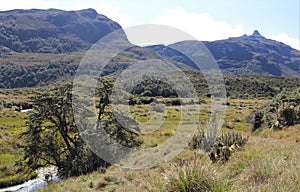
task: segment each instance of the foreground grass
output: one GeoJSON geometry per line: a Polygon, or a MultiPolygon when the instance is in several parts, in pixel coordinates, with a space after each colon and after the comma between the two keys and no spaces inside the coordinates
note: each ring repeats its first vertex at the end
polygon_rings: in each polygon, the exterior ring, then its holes
{"type": "MultiPolygon", "coordinates": [[[[53,183],[40,191],[271,191],[299,191],[300,185],[300,165],[299,136],[300,126],[294,126],[285,130],[277,131],[266,130],[251,136],[244,150],[234,153],[226,164],[213,164],[209,159],[207,154],[200,154],[199,151],[184,150],[181,154],[170,162],[151,169],[137,170],[130,170],[112,166],[104,173],[95,172],[83,176],[70,178],[59,183],[53,183]]],[[[222,131],[229,131],[229,129],[246,133],[251,125],[247,123],[248,116],[251,115],[251,111],[256,109],[267,101],[243,100],[231,100],[225,118],[225,124],[222,131]]],[[[154,138],[165,136],[164,133],[172,133],[172,131],[176,131],[167,126],[160,131],[153,133],[154,138]],[[172,130],[168,132],[165,130],[172,130]]],[[[173,116],[176,112],[172,107],[168,111],[173,121],[178,122],[177,115],[173,116]]],[[[140,111],[142,115],[146,111],[140,111]]]]}
{"type": "Polygon", "coordinates": [[[226,164],[212,164],[206,154],[201,154],[197,151],[186,150],[171,162],[163,164],[156,168],[141,170],[130,170],[112,166],[104,174],[96,171],[92,173],[78,177],[73,177],[65,180],[59,183],[53,183],[39,191],[188,191],[194,187],[198,187],[206,191],[293,191],[299,191],[300,183],[300,152],[299,150],[300,144],[292,141],[283,141],[271,138],[251,137],[244,150],[234,153],[226,164]]]}

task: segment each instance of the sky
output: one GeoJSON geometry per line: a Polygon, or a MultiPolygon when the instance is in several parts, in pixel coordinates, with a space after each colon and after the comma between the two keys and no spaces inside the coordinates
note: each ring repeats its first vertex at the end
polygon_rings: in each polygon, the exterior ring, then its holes
{"type": "Polygon", "coordinates": [[[0,10],[21,9],[29,9],[34,8],[43,9],[54,8],[66,10],[78,10],[88,8],[93,8],[99,13],[104,15],[119,23],[124,28],[136,25],[145,24],[162,24],[172,26],[180,29],[192,35],[198,40],[209,41],[223,39],[230,37],[240,36],[244,34],[251,35],[254,30],[258,30],[265,37],[283,42],[300,51],[300,5],[299,0],[202,0],[83,0],[8,0],[0,0],[0,10]]]}

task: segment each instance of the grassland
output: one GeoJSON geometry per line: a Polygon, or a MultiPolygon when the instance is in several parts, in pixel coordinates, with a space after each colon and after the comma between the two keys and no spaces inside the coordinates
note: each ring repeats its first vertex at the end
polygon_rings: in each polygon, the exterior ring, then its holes
{"type": "Polygon", "coordinates": [[[16,166],[22,159],[23,155],[23,151],[21,147],[22,143],[22,139],[20,137],[21,133],[25,130],[27,118],[27,114],[19,112],[18,111],[22,105],[30,103],[29,95],[32,95],[33,91],[32,89],[8,89],[6,90],[0,90],[0,186],[3,187],[7,186],[14,185],[21,183],[35,176],[35,173],[31,173],[27,171],[16,166]]]}
{"type": "MultiPolygon", "coordinates": [[[[229,99],[227,103],[227,108],[221,132],[229,132],[233,131],[242,133],[245,136],[249,136],[249,140],[244,149],[233,154],[226,164],[212,163],[207,154],[200,153],[198,150],[185,149],[175,158],[170,161],[150,169],[136,170],[125,169],[115,166],[111,166],[103,174],[103,170],[99,170],[86,175],[82,175],[78,177],[72,177],[57,183],[52,183],[39,191],[180,191],[180,187],[190,185],[194,182],[203,184],[203,186],[212,191],[297,191],[300,186],[300,151],[298,150],[300,146],[300,126],[298,125],[279,131],[274,131],[266,129],[258,129],[250,136],[249,129],[251,126],[249,120],[253,112],[271,100],[243,99],[229,99]]],[[[27,175],[19,171],[14,167],[15,163],[22,155],[22,151],[19,147],[22,142],[18,135],[24,130],[28,114],[17,112],[13,109],[2,109],[0,112],[0,138],[1,154],[0,181],[7,184],[15,184],[31,177],[33,175],[27,175]]],[[[181,119],[181,113],[178,106],[166,106],[156,118],[162,117],[165,121],[159,129],[145,135],[141,135],[139,139],[143,140],[142,148],[148,148],[156,146],[164,142],[175,134],[178,124],[181,119]]],[[[132,117],[143,124],[150,119],[150,105],[133,105],[130,109],[132,117]]],[[[187,118],[191,120],[199,120],[204,127],[209,114],[209,100],[205,99],[200,108],[200,111],[192,111],[187,118]]],[[[0,95],[2,99],[10,101],[25,101],[30,93],[26,96],[15,94],[11,91],[0,95]]]]}
{"type": "MultiPolygon", "coordinates": [[[[231,156],[229,161],[224,164],[212,163],[207,154],[201,153],[197,150],[186,149],[179,155],[171,161],[160,165],[150,169],[134,170],[121,168],[116,166],[110,166],[104,174],[101,170],[88,174],[77,177],[72,177],[58,183],[52,183],[40,191],[185,191],[179,188],[197,183],[203,185],[207,191],[292,191],[298,191],[300,186],[300,151],[298,150],[300,146],[299,138],[300,126],[298,125],[280,131],[262,130],[257,131],[252,135],[249,134],[249,129],[251,125],[247,122],[253,111],[268,102],[268,100],[248,100],[232,99],[228,101],[229,105],[225,117],[225,122],[222,129],[223,132],[237,131],[241,133],[245,136],[249,136],[249,140],[244,149],[235,153],[231,156]]],[[[141,136],[144,142],[144,147],[152,147],[158,145],[174,134],[177,123],[180,119],[180,114],[176,107],[170,107],[166,109],[167,121],[160,129],[148,135],[141,136]]],[[[143,122],[149,119],[149,114],[146,106],[138,105],[131,109],[137,120],[143,122]]],[[[199,117],[204,123],[207,118],[207,106],[203,105],[203,110],[199,117]]]]}
{"type": "Polygon", "coordinates": [[[3,187],[11,185],[15,185],[23,182],[35,176],[35,173],[26,172],[26,170],[23,170],[16,166],[17,162],[22,160],[23,152],[20,146],[22,144],[22,140],[20,137],[20,135],[24,130],[26,126],[27,114],[18,112],[12,109],[4,109],[0,111],[0,170],[0,186],[3,187]]]}
{"type": "Polygon", "coordinates": [[[83,176],[70,178],[59,183],[53,183],[40,191],[169,191],[173,186],[171,180],[182,180],[188,179],[187,183],[193,179],[196,181],[205,181],[207,185],[210,185],[212,191],[292,191],[298,191],[300,183],[299,152],[298,148],[299,144],[292,141],[285,141],[269,138],[251,137],[243,151],[235,153],[226,164],[212,164],[206,154],[201,154],[197,151],[186,150],[176,158],[170,162],[151,169],[137,170],[130,170],[112,166],[104,173],[94,172],[83,176]],[[189,169],[197,172],[193,175],[188,172],[189,169]],[[178,179],[182,172],[187,174],[182,177],[178,179]]]}

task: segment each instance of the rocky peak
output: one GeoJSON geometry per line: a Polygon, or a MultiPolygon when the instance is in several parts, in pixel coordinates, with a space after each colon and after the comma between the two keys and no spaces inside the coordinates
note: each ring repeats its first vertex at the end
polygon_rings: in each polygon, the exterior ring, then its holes
{"type": "Polygon", "coordinates": [[[254,30],[253,34],[249,37],[260,38],[264,38],[259,32],[258,30],[254,30]]]}

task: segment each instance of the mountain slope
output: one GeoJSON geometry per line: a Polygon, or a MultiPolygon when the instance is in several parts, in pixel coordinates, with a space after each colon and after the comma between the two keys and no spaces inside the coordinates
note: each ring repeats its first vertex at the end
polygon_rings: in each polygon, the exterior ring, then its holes
{"type": "MultiPolygon", "coordinates": [[[[57,54],[35,53],[13,53],[0,57],[0,88],[10,88],[33,87],[37,86],[48,85],[58,81],[66,81],[72,79],[76,73],[79,64],[86,53],[84,50],[80,52],[74,52],[66,54],[57,54]]],[[[193,71],[192,68],[182,63],[176,62],[164,57],[153,51],[145,48],[132,45],[134,46],[112,58],[111,60],[102,71],[101,75],[106,76],[106,75],[117,76],[121,71],[138,62],[139,62],[151,59],[155,59],[160,61],[169,62],[175,65],[184,71],[193,71]]],[[[100,73],[100,71],[95,71],[95,74],[100,73]]]]}
{"type": "MultiPolygon", "coordinates": [[[[82,58],[90,47],[102,37],[111,32],[122,28],[119,24],[100,14],[92,9],[88,9],[76,11],[66,11],[54,9],[43,10],[33,9],[31,10],[13,10],[0,12],[0,88],[10,88],[31,87],[50,84],[59,80],[64,81],[73,77],[82,58]]],[[[224,74],[225,75],[247,74],[248,75],[264,75],[294,77],[300,77],[300,52],[282,43],[265,38],[255,31],[253,35],[230,38],[229,39],[210,42],[203,42],[207,47],[215,58],[224,74]]],[[[136,62],[148,59],[156,59],[170,62],[178,66],[184,71],[194,71],[193,68],[198,68],[191,60],[179,52],[164,45],[156,45],[145,48],[132,45],[132,48],[112,59],[104,70],[102,75],[116,75],[120,72],[136,62]]],[[[185,41],[172,44],[175,46],[187,45],[193,47],[193,41],[185,41]]]]}
{"type": "MultiPolygon", "coordinates": [[[[258,75],[287,76],[288,77],[300,77],[300,51],[294,49],[280,42],[264,38],[257,30],[250,36],[245,35],[238,37],[229,38],[225,40],[221,40],[209,42],[203,42],[215,58],[221,69],[225,75],[247,74],[258,75]]],[[[156,45],[150,46],[148,48],[158,53],[175,61],[184,63],[185,64],[194,67],[195,65],[191,60],[177,51],[163,45],[156,45]]],[[[185,41],[183,42],[179,42],[172,45],[180,46],[184,44],[193,44],[193,41],[185,41]]]]}
{"type": "Polygon", "coordinates": [[[90,48],[91,45],[96,42],[105,35],[113,31],[122,28],[119,24],[111,20],[105,16],[98,14],[94,9],[88,9],[77,11],[65,11],[54,9],[42,10],[33,9],[29,10],[13,10],[0,12],[0,52],[8,52],[11,50],[17,52],[53,53],[61,53],[77,51],[90,48]]]}

